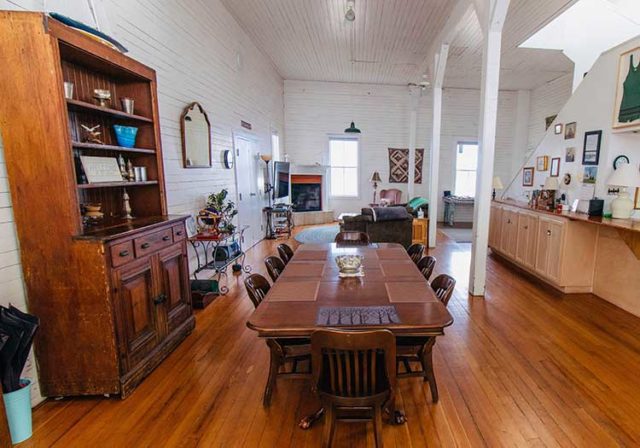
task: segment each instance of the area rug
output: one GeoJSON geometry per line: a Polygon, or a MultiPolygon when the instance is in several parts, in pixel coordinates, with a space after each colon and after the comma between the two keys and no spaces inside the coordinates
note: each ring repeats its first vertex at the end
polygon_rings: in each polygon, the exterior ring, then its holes
{"type": "Polygon", "coordinates": [[[332,225],[330,226],[316,227],[303,230],[295,236],[297,242],[304,244],[332,243],[340,230],[338,225],[332,225]]]}
{"type": "Polygon", "coordinates": [[[442,231],[445,235],[452,239],[457,243],[472,243],[472,229],[468,228],[459,228],[439,227],[438,230],[442,231]]]}

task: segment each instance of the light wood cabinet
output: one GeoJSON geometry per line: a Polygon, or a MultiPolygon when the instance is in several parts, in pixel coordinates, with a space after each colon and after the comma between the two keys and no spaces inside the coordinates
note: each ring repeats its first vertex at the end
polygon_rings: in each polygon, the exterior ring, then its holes
{"type": "Polygon", "coordinates": [[[566,222],[544,217],[539,218],[539,225],[537,235],[538,240],[536,252],[536,257],[535,270],[541,275],[560,285],[562,270],[561,272],[563,249],[563,245],[566,222]]]}
{"type": "Polygon", "coordinates": [[[491,206],[490,224],[489,237],[489,247],[495,247],[499,246],[501,233],[502,223],[502,207],[493,203],[491,206]]]}
{"type": "Polygon", "coordinates": [[[516,260],[523,265],[529,268],[534,268],[536,261],[536,253],[538,237],[538,217],[534,213],[522,212],[518,212],[518,222],[517,239],[516,260]]]}
{"type": "Polygon", "coordinates": [[[523,207],[519,207],[494,203],[492,207],[489,246],[496,253],[565,293],[591,292],[593,287],[593,272],[598,231],[597,226],[581,221],[576,221],[523,207]]]}

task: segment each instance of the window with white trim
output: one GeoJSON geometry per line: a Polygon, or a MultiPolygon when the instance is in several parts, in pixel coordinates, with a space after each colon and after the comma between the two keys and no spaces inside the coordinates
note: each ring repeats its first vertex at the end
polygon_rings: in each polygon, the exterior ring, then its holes
{"type": "Polygon", "coordinates": [[[280,142],[279,135],[276,131],[272,131],[271,139],[272,153],[272,159],[275,161],[281,161],[280,156],[280,142]]]}
{"type": "Polygon", "coordinates": [[[455,166],[455,176],[454,193],[456,196],[475,197],[478,156],[478,144],[475,142],[458,142],[456,149],[455,166]]]}
{"type": "Polygon", "coordinates": [[[330,137],[329,142],[330,187],[330,194],[334,197],[358,197],[358,159],[359,141],[357,138],[337,137],[330,137]]]}

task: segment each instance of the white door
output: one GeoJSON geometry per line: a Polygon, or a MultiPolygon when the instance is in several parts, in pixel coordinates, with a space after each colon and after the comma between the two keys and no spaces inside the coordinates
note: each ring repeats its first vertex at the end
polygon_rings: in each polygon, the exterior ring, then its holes
{"type": "Polygon", "coordinates": [[[240,227],[249,226],[244,235],[244,249],[247,249],[263,239],[262,216],[264,175],[258,165],[258,147],[255,141],[240,135],[234,135],[235,151],[235,169],[237,188],[238,222],[240,227]]]}

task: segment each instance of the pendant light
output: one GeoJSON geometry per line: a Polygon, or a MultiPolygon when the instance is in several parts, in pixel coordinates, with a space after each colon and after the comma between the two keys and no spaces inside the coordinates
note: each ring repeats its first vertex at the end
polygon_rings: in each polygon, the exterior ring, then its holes
{"type": "Polygon", "coordinates": [[[361,133],[360,129],[356,128],[354,122],[352,121],[350,125],[351,126],[344,130],[345,133],[352,133],[359,134],[361,133]]]}

